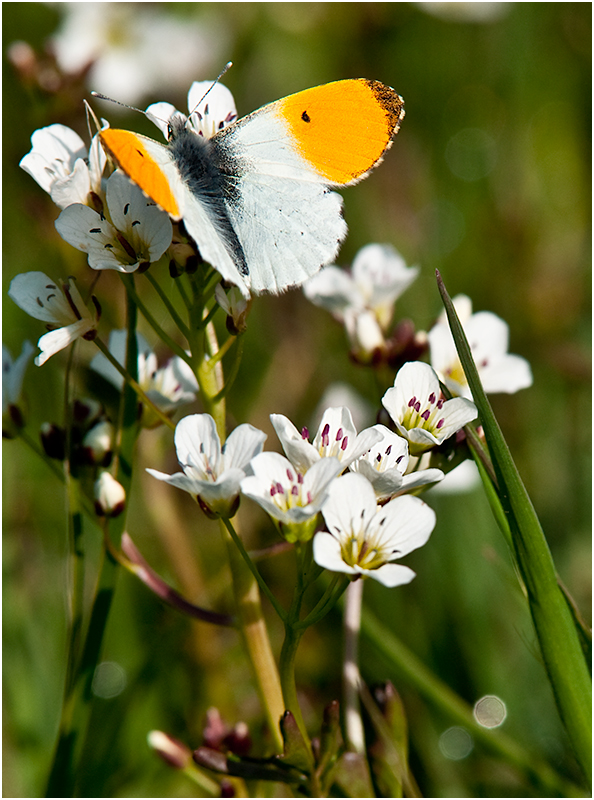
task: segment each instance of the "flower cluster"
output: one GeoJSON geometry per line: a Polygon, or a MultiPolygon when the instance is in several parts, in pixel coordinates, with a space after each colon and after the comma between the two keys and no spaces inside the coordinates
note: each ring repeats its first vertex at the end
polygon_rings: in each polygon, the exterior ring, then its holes
{"type": "Polygon", "coordinates": [[[208,515],[229,518],[236,513],[241,493],[258,503],[273,520],[282,536],[289,542],[305,542],[314,537],[314,558],[321,567],[355,576],[370,576],[389,586],[407,583],[414,575],[410,569],[390,563],[426,542],[435,523],[434,513],[424,502],[408,493],[439,482],[444,476],[439,469],[422,469],[414,455],[440,443],[477,416],[473,402],[463,398],[437,401],[433,395],[440,390],[437,378],[428,364],[412,363],[404,366],[397,376],[394,387],[387,392],[383,403],[392,416],[395,432],[380,424],[357,433],[348,407],[327,408],[311,443],[306,427],[300,432],[283,414],[270,416],[286,456],[262,450],[265,434],[246,424],[236,427],[222,447],[213,418],[206,414],[184,417],[176,428],[175,443],[182,472],[171,476],[149,469],[150,474],[190,493],[208,515]],[[392,400],[410,392],[414,385],[415,402],[438,409],[432,416],[419,411],[401,414],[401,402],[392,400]],[[315,533],[321,511],[328,530],[315,533]]]}

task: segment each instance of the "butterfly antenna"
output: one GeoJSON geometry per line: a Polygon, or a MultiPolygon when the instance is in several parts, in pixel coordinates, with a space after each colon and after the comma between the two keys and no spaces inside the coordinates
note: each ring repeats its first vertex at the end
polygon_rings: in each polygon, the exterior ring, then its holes
{"type": "Polygon", "coordinates": [[[146,116],[146,112],[145,111],[127,104],[121,102],[95,91],[91,91],[92,96],[106,101],[111,102],[127,109],[136,111],[146,116]]]}
{"type": "Polygon", "coordinates": [[[198,107],[203,101],[208,94],[217,84],[226,73],[233,65],[230,60],[224,67],[208,89],[199,101],[190,112],[190,116],[195,112],[198,107]]]}
{"type": "Polygon", "coordinates": [[[87,101],[83,100],[85,105],[87,121],[87,125],[89,133],[91,139],[93,138],[94,134],[92,130],[92,121],[96,129],[96,133],[99,133],[101,130],[101,126],[97,117],[95,113],[87,101]]]}

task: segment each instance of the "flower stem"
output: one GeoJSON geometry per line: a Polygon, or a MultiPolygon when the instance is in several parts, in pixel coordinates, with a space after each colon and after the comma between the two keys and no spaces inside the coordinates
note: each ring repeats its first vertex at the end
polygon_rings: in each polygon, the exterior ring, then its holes
{"type": "Polygon", "coordinates": [[[360,710],[359,695],[360,676],[358,664],[358,651],[362,601],[364,581],[360,579],[350,583],[346,593],[344,612],[344,648],[343,671],[343,690],[345,709],[345,728],[347,744],[349,749],[360,754],[365,754],[365,743],[363,727],[360,710]]]}
{"type": "Polygon", "coordinates": [[[261,605],[257,582],[245,562],[230,534],[221,522],[221,528],[227,544],[232,575],[235,600],[247,651],[254,670],[259,693],[265,712],[272,737],[275,751],[279,753],[283,751],[283,741],[280,729],[280,720],[286,708],[278,672],[271,647],[261,605]]]}
{"type": "MultiPolygon", "coordinates": [[[[80,756],[83,751],[91,713],[92,697],[92,682],[96,666],[100,656],[103,639],[117,579],[118,564],[105,549],[90,614],[90,619],[79,656],[70,652],[68,658],[73,664],[65,689],[57,742],[46,793],[46,797],[68,797],[75,796],[80,756]]],[[[138,431],[137,401],[135,392],[126,383],[122,396],[122,422],[116,461],[117,477],[128,497],[131,486],[133,453],[138,431]]],[[[128,294],[127,311],[127,340],[126,369],[136,380],[138,358],[136,334],[137,311],[133,301],[128,294]]],[[[112,529],[117,539],[117,547],[125,526],[125,513],[112,521],[112,529]]]]}

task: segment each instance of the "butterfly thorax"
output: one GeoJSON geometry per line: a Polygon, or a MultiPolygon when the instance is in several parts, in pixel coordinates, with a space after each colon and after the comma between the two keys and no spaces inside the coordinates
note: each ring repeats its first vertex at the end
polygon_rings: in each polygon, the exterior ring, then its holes
{"type": "Polygon", "coordinates": [[[233,155],[228,147],[215,136],[211,139],[204,138],[187,126],[187,120],[182,114],[175,114],[168,123],[169,141],[168,149],[182,180],[194,198],[202,205],[225,244],[226,248],[241,274],[248,275],[248,270],[244,252],[228,213],[229,206],[238,205],[241,201],[239,185],[243,170],[240,158],[233,155]]]}

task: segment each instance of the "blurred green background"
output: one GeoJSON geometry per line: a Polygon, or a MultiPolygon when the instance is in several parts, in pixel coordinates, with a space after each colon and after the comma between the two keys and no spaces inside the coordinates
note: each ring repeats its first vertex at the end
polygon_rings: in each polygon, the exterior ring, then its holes
{"type": "MultiPolygon", "coordinates": [[[[213,78],[229,58],[235,63],[223,81],[233,91],[240,116],[291,92],[346,77],[371,77],[393,86],[405,99],[406,119],[383,165],[361,185],[345,191],[345,214],[350,230],[338,262],[347,266],[362,245],[374,241],[393,243],[422,274],[397,304],[397,317],[411,317],[419,329],[428,329],[441,310],[433,272],[438,267],[451,294],[470,294],[476,310],[491,310],[510,323],[510,350],[529,359],[535,385],[515,396],[494,397],[494,408],[542,522],[560,574],[584,613],[590,609],[590,369],[591,5],[587,3],[255,3],[56,4],[12,3],[3,5],[4,340],[15,357],[25,337],[35,342],[44,330],[5,297],[11,278],[22,271],[41,270],[56,278],[76,273],[83,288],[92,280],[85,258],[62,242],[52,226],[59,210],[18,164],[35,129],[59,121],[87,136],[82,99],[99,86],[82,69],[67,79],[56,67],[47,42],[84,5],[90,17],[78,20],[78,38],[102,59],[114,48],[121,54],[113,94],[141,106],[163,98],[183,109],[190,80],[213,78]],[[196,42],[197,72],[135,96],[129,78],[144,65],[136,36],[151,30],[154,50],[178,74],[185,55],[167,36],[165,20],[180,20],[196,42]]],[[[508,713],[503,729],[571,779],[579,778],[541,664],[531,623],[504,544],[480,490],[461,495],[426,495],[439,517],[430,543],[405,561],[418,572],[414,583],[392,591],[368,581],[365,601],[416,654],[469,703],[491,693],[504,700],[508,713]]],[[[207,707],[217,705],[229,721],[246,720],[259,740],[260,708],[237,636],[184,618],[163,606],[129,575],[121,575],[103,653],[114,684],[95,698],[92,745],[86,750],[82,796],[196,796],[194,786],[161,763],[147,748],[146,733],[160,728],[197,747],[207,707]]],[[[4,441],[4,493],[4,796],[41,796],[56,734],[64,675],[66,551],[65,501],[59,481],[17,441],[4,441]]],[[[297,292],[256,299],[249,321],[244,359],[229,405],[232,422],[249,422],[269,432],[268,449],[278,448],[268,417],[274,411],[312,429],[315,409],[327,387],[337,380],[348,383],[376,409],[383,391],[370,372],[350,363],[344,332],[329,316],[297,292]]],[[[229,608],[228,575],[220,535],[187,496],[147,477],[144,465],[173,472],[175,460],[170,432],[159,429],[142,434],[128,531],[155,568],[196,602],[217,609],[229,608]]],[[[522,776],[475,745],[463,759],[448,758],[439,739],[452,722],[437,713],[364,640],[360,659],[366,681],[394,680],[409,715],[412,768],[424,796],[533,796],[538,793],[522,776]]],[[[323,705],[340,695],[340,618],[337,610],[303,638],[297,675],[310,728],[317,731],[323,705]]],[[[65,353],[39,369],[31,364],[25,381],[26,413],[31,437],[45,420],[61,422],[65,353]]],[[[123,290],[116,275],[103,275],[97,291],[104,300],[102,335],[123,323],[123,290]]],[[[261,512],[244,501],[242,526],[251,548],[278,541],[261,512]]],[[[262,567],[277,595],[287,603],[292,566],[287,554],[262,567]]],[[[111,123],[157,136],[143,118],[101,106],[111,123]]],[[[266,605],[275,653],[281,648],[281,628],[266,605]]],[[[99,553],[99,532],[91,527],[84,532],[92,554],[99,553]]],[[[83,367],[95,352],[85,342],[77,352],[83,367]]],[[[165,266],[159,264],[165,288],[172,288],[165,266]]],[[[88,392],[83,369],[80,393],[88,392]]]]}

